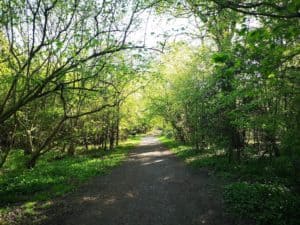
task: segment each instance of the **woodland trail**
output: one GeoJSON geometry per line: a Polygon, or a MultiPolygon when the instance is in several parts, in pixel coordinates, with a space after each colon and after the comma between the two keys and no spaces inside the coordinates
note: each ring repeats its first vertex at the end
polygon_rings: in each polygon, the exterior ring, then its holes
{"type": "Polygon", "coordinates": [[[226,217],[223,207],[221,192],[221,185],[218,185],[217,179],[206,170],[199,170],[195,171],[189,168],[180,160],[175,157],[171,152],[161,145],[155,137],[145,137],[140,145],[129,153],[127,160],[120,166],[114,169],[110,174],[93,178],[87,183],[82,186],[75,192],[57,201],[52,208],[47,212],[49,219],[43,224],[52,225],[122,225],[194,225],[198,224],[221,225],[232,225],[237,223],[226,217]]]}

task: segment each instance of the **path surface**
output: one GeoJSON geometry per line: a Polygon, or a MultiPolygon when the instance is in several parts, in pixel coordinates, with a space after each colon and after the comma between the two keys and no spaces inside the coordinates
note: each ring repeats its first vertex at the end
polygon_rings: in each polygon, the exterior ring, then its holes
{"type": "Polygon", "coordinates": [[[49,213],[52,217],[44,224],[53,225],[194,225],[198,224],[233,225],[234,223],[227,218],[224,214],[219,188],[214,177],[209,175],[207,171],[204,170],[196,172],[186,167],[182,161],[178,159],[168,150],[160,144],[156,138],[152,137],[145,137],[139,147],[138,147],[130,153],[127,160],[119,167],[114,169],[109,175],[96,177],[81,187],[78,191],[67,196],[59,200],[49,213]]]}

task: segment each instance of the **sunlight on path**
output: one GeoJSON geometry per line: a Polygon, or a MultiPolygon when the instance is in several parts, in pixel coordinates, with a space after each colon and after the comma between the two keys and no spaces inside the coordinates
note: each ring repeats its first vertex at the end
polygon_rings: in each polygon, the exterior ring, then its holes
{"type": "MultiPolygon", "coordinates": [[[[127,160],[119,167],[113,170],[109,175],[102,177],[98,177],[91,181],[85,186],[65,199],[65,203],[67,211],[53,218],[45,225],[75,225],[79,224],[90,225],[180,225],[232,225],[223,214],[220,196],[213,189],[217,187],[212,179],[206,174],[194,174],[187,168],[183,162],[179,160],[153,136],[143,138],[140,145],[129,153],[127,160]]],[[[56,212],[60,212],[60,209],[55,209],[56,212]]],[[[59,201],[58,208],[61,203],[59,201]]]]}
{"type": "Polygon", "coordinates": [[[144,137],[141,142],[140,145],[141,146],[146,146],[155,145],[159,144],[159,142],[157,138],[153,136],[147,136],[149,137],[144,137]]]}

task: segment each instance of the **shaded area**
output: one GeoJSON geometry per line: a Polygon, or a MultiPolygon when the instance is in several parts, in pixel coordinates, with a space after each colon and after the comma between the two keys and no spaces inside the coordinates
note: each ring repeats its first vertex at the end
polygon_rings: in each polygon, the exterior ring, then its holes
{"type": "Polygon", "coordinates": [[[140,146],[130,153],[128,159],[124,164],[112,171],[112,173],[103,177],[97,177],[91,180],[83,186],[76,192],[56,201],[52,207],[45,212],[48,217],[42,224],[64,224],[68,225],[77,224],[93,225],[100,224],[110,225],[117,224],[139,225],[156,224],[173,225],[212,224],[238,224],[225,216],[222,206],[220,187],[213,178],[205,171],[193,172],[189,169],[168,150],[164,147],[153,137],[146,137],[140,146]]]}

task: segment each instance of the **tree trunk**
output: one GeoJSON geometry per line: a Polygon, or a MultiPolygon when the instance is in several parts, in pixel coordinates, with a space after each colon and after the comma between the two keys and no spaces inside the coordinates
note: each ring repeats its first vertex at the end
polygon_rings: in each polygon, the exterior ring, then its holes
{"type": "Polygon", "coordinates": [[[114,134],[112,133],[109,139],[109,148],[111,151],[114,147],[114,134]]]}
{"type": "Polygon", "coordinates": [[[117,113],[116,128],[116,141],[115,139],[116,143],[116,147],[117,146],[119,145],[120,127],[120,103],[118,103],[117,106],[117,113]]]}
{"type": "Polygon", "coordinates": [[[119,144],[119,140],[120,136],[119,138],[120,133],[119,126],[119,119],[117,120],[116,129],[116,139],[115,142],[117,147],[119,144]]]}
{"type": "Polygon", "coordinates": [[[70,156],[74,156],[75,152],[75,147],[74,142],[71,142],[69,146],[67,154],[70,156]]]}
{"type": "Polygon", "coordinates": [[[24,155],[31,155],[32,154],[32,150],[31,147],[27,146],[26,145],[23,149],[24,155]]]}
{"type": "Polygon", "coordinates": [[[64,153],[66,149],[66,143],[64,141],[62,148],[61,149],[61,153],[64,153]]]}
{"type": "Polygon", "coordinates": [[[85,150],[88,151],[89,150],[87,138],[85,135],[83,142],[84,140],[85,150]]]}
{"type": "Polygon", "coordinates": [[[228,157],[229,155],[229,161],[231,162],[233,159],[233,150],[236,150],[236,159],[239,163],[241,159],[241,152],[244,147],[244,131],[242,131],[242,133],[236,128],[231,125],[227,125],[229,126],[230,138],[229,152],[228,157]]]}
{"type": "Polygon", "coordinates": [[[276,138],[275,135],[268,133],[265,134],[265,139],[267,146],[266,146],[268,151],[269,151],[270,156],[275,155],[273,156],[278,157],[280,156],[280,152],[278,146],[276,142],[276,138]]]}
{"type": "Polygon", "coordinates": [[[26,163],[26,168],[30,169],[35,167],[37,160],[38,159],[40,155],[39,152],[33,152],[31,155],[31,156],[27,162],[26,163]]]}
{"type": "Polygon", "coordinates": [[[0,161],[0,167],[1,169],[6,161],[8,155],[10,151],[10,149],[3,149],[0,151],[4,153],[1,154],[0,161]]]}

